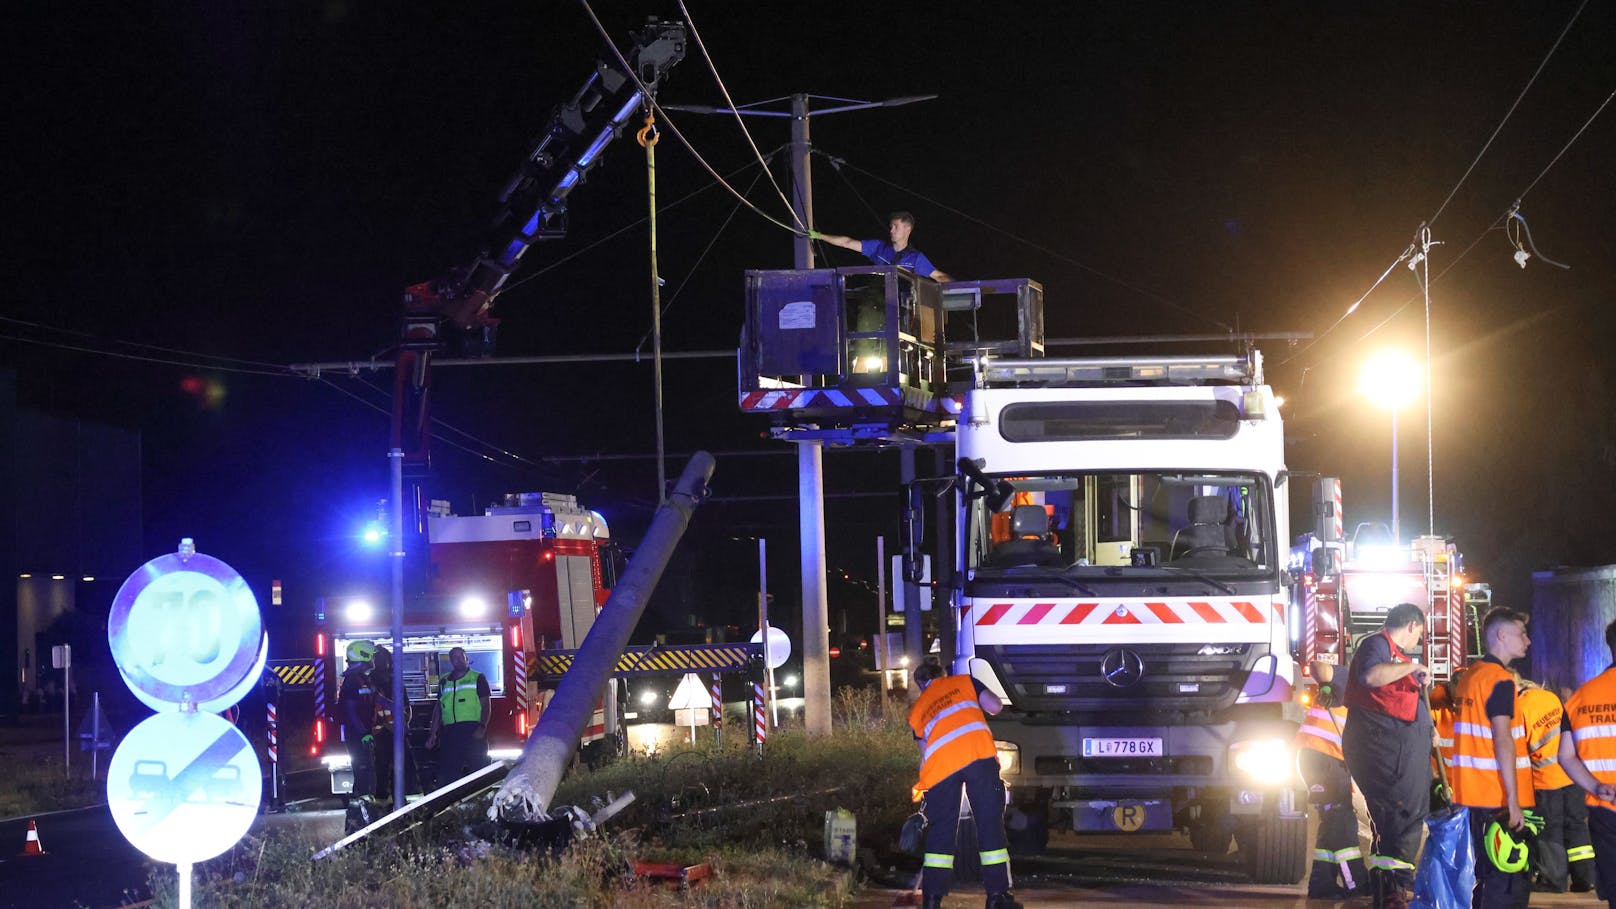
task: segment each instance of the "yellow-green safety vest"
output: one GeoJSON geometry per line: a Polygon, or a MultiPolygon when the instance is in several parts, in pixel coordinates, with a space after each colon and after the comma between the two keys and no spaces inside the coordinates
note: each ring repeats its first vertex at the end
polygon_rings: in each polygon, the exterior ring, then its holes
{"type": "Polygon", "coordinates": [[[465,674],[458,679],[453,679],[446,676],[442,679],[439,696],[442,725],[466,722],[482,722],[482,705],[477,693],[478,682],[483,675],[475,670],[468,669],[465,674]]]}

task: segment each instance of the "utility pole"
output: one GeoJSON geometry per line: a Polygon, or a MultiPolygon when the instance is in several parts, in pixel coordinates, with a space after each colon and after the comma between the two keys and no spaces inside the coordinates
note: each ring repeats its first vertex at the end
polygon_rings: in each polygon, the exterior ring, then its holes
{"type": "MultiPolygon", "coordinates": [[[[799,520],[801,543],[804,715],[806,729],[812,735],[827,735],[831,733],[828,616],[824,517],[823,444],[818,440],[798,442],[799,520]]],[[[790,165],[793,178],[791,205],[799,230],[793,242],[795,270],[813,269],[814,255],[807,229],[813,226],[810,126],[811,117],[864,109],[896,106],[932,99],[935,95],[905,97],[873,102],[835,100],[839,105],[812,111],[813,96],[801,93],[790,96],[790,110],[771,110],[756,106],[720,107],[688,105],[663,105],[664,109],[696,113],[791,119],[790,165]]]]}

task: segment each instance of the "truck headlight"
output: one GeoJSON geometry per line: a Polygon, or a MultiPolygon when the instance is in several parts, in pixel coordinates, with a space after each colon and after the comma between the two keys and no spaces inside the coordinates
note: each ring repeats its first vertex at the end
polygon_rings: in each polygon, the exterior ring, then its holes
{"type": "Polygon", "coordinates": [[[1001,775],[1016,775],[1020,773],[1021,765],[1019,746],[1012,742],[995,740],[995,749],[1001,775]]]}
{"type": "Polygon", "coordinates": [[[1230,747],[1230,757],[1235,769],[1254,780],[1270,786],[1282,785],[1290,781],[1294,773],[1294,757],[1290,741],[1280,738],[1265,738],[1237,742],[1230,747]]]}

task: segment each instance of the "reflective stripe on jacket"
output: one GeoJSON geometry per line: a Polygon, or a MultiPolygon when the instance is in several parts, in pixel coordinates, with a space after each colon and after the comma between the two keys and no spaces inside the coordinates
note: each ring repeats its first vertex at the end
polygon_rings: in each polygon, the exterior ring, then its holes
{"type": "MultiPolygon", "coordinates": [[[[1616,667],[1612,667],[1584,684],[1565,704],[1578,756],[1589,772],[1601,783],[1616,783],[1616,667]]],[[[1601,800],[1590,794],[1585,798],[1588,805],[1616,810],[1616,803],[1601,800]]]]}
{"type": "Polygon", "coordinates": [[[1551,691],[1540,688],[1530,688],[1521,692],[1517,701],[1517,709],[1522,719],[1529,758],[1531,762],[1533,785],[1536,790],[1545,791],[1563,788],[1572,785],[1572,781],[1558,762],[1561,726],[1564,713],[1559,698],[1551,691]]]}
{"type": "MultiPolygon", "coordinates": [[[[1450,770],[1454,803],[1482,809],[1505,807],[1505,795],[1494,745],[1492,727],[1487,715],[1486,700],[1499,682],[1507,682],[1514,688],[1517,679],[1511,670],[1496,662],[1485,660],[1474,664],[1465,672],[1456,692],[1457,712],[1454,728],[1455,752],[1450,770]]],[[[1530,758],[1527,751],[1520,709],[1517,702],[1512,714],[1511,730],[1516,756],[1514,769],[1518,803],[1523,808],[1535,805],[1530,758]]]]}
{"type": "Polygon", "coordinates": [[[1315,705],[1309,708],[1294,740],[1294,745],[1299,748],[1310,748],[1337,760],[1345,760],[1341,745],[1341,731],[1346,724],[1347,708],[1343,706],[1328,709],[1315,705]]]}
{"type": "Polygon", "coordinates": [[[458,680],[445,676],[442,680],[439,696],[442,725],[467,722],[481,722],[482,718],[481,700],[478,696],[478,680],[482,678],[481,674],[475,670],[468,669],[458,680]]]}
{"type": "Polygon", "coordinates": [[[958,675],[937,679],[929,683],[910,710],[908,722],[915,735],[922,742],[923,756],[918,781],[914,788],[918,791],[928,790],[950,775],[977,760],[996,757],[996,749],[970,675],[958,675]]]}

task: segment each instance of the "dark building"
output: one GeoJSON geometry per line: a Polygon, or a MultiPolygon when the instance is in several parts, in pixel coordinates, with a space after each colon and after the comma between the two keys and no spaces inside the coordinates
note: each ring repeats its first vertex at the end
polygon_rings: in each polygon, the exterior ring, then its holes
{"type": "Polygon", "coordinates": [[[0,580],[0,692],[0,722],[13,722],[20,711],[61,689],[61,673],[51,668],[51,645],[79,641],[74,652],[75,669],[106,661],[105,620],[113,597],[125,577],[142,563],[142,441],[138,431],[17,407],[15,373],[0,370],[0,488],[12,513],[0,532],[0,580]]]}

